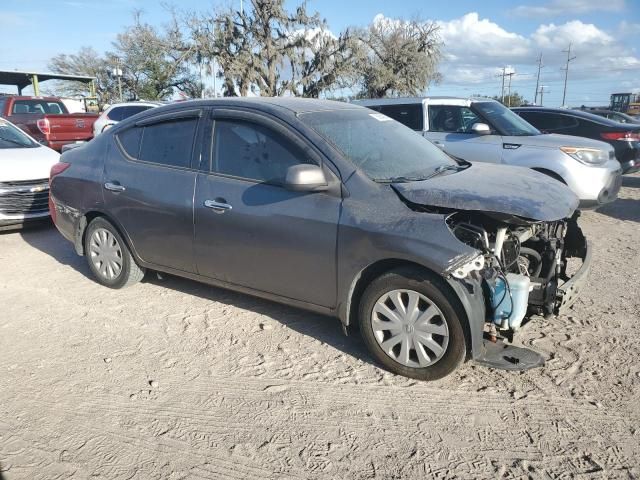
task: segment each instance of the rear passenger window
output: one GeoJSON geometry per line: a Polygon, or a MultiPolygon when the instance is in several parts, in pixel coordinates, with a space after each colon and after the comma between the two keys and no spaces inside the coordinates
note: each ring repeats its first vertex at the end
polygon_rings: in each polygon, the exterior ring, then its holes
{"type": "Polygon", "coordinates": [[[188,118],[184,119],[150,125],[145,127],[143,131],[141,144],[138,159],[144,161],[170,166],[188,168],[190,165],[198,118],[188,118]]]}
{"type": "Polygon", "coordinates": [[[385,105],[374,108],[381,113],[395,120],[416,131],[422,131],[424,123],[423,120],[423,111],[422,104],[408,104],[404,105],[385,105]]]}
{"type": "Polygon", "coordinates": [[[193,148],[198,121],[198,118],[187,118],[154,124],[142,127],[136,127],[130,128],[118,134],[118,140],[123,150],[131,157],[138,160],[169,166],[186,168],[190,168],[193,148]]]}

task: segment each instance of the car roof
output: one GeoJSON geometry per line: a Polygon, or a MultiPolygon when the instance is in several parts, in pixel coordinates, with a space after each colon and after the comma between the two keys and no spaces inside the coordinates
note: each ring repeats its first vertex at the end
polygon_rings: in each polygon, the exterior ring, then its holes
{"type": "Polygon", "coordinates": [[[166,102],[156,101],[131,101],[129,102],[123,102],[111,104],[108,109],[112,109],[117,107],[140,106],[157,106],[166,105],[166,102]]]}
{"type": "Polygon", "coordinates": [[[354,104],[367,106],[372,105],[395,105],[418,104],[428,100],[445,101],[449,100],[457,102],[463,102],[467,103],[476,102],[491,102],[496,101],[490,98],[480,97],[468,97],[446,96],[426,96],[422,97],[402,97],[390,98],[368,99],[359,99],[353,101],[354,104]]]}
{"type": "Polygon", "coordinates": [[[163,112],[169,113],[174,110],[178,111],[184,109],[207,107],[222,107],[227,106],[242,107],[265,111],[272,111],[277,110],[295,115],[309,112],[343,110],[364,108],[357,105],[339,101],[289,97],[222,97],[224,98],[213,99],[191,100],[164,105],[158,109],[153,109],[142,114],[154,115],[163,112]]]}
{"type": "Polygon", "coordinates": [[[595,122],[603,125],[612,126],[619,126],[619,123],[601,116],[581,110],[577,110],[561,108],[533,106],[531,107],[515,107],[511,109],[514,111],[523,111],[547,113],[555,113],[572,116],[595,122]]]}

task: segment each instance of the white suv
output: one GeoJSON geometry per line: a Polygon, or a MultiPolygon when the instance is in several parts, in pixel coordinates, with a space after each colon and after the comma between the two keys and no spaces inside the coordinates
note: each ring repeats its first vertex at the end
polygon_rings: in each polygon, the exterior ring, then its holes
{"type": "Polygon", "coordinates": [[[419,132],[430,141],[450,155],[471,162],[492,162],[525,167],[539,171],[568,185],[579,198],[581,208],[593,208],[615,200],[621,185],[621,169],[611,146],[606,143],[581,137],[553,134],[544,134],[497,101],[485,98],[421,97],[362,100],[354,103],[373,109],[419,132]]]}
{"type": "Polygon", "coordinates": [[[129,102],[114,104],[105,109],[94,124],[94,136],[98,135],[107,129],[121,121],[145,110],[163,105],[163,102],[147,102],[137,101],[135,102],[129,102]]]}

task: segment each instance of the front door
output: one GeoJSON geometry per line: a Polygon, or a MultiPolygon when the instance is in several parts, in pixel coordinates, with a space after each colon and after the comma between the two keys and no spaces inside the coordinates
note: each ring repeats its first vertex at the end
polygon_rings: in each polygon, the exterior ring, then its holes
{"type": "Polygon", "coordinates": [[[317,163],[317,159],[289,137],[286,129],[272,120],[256,116],[247,121],[227,115],[217,114],[210,134],[213,144],[210,162],[198,176],[195,197],[195,253],[198,272],[202,275],[245,287],[326,307],[334,307],[336,300],[336,258],[337,232],[341,201],[340,194],[324,192],[306,193],[287,190],[282,184],[288,167],[301,163],[317,163]]]}
{"type": "Polygon", "coordinates": [[[426,138],[452,156],[471,162],[477,161],[481,162],[500,163],[502,159],[502,138],[497,132],[486,135],[478,135],[473,133],[471,129],[475,123],[486,123],[486,121],[477,116],[469,107],[456,105],[428,105],[428,113],[429,129],[425,134],[426,138]]]}
{"type": "Polygon", "coordinates": [[[194,272],[193,253],[193,198],[197,173],[192,167],[199,116],[199,111],[193,111],[190,117],[187,112],[183,118],[161,120],[156,123],[134,126],[117,134],[106,163],[103,184],[105,204],[109,212],[120,224],[130,238],[136,252],[143,261],[157,265],[188,272],[194,272]]]}

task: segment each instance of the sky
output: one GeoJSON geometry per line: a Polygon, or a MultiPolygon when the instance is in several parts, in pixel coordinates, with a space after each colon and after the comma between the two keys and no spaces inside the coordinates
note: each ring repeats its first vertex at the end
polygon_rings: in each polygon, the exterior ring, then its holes
{"type": "MultiPolygon", "coordinates": [[[[571,42],[572,50],[566,99],[566,105],[608,105],[610,93],[640,90],[640,0],[513,0],[509,1],[359,0],[308,0],[308,10],[319,12],[334,33],[351,26],[364,26],[376,19],[417,19],[437,22],[444,45],[440,68],[443,78],[439,85],[431,85],[426,94],[466,96],[478,94],[491,96],[500,94],[502,69],[515,74],[511,77],[511,90],[520,94],[530,101],[534,99],[538,55],[542,55],[541,85],[545,86],[544,105],[559,106],[562,102],[566,50],[571,42]]],[[[231,5],[239,6],[240,0],[178,0],[164,2],[143,0],[0,0],[0,69],[47,71],[48,60],[58,53],[73,53],[83,46],[91,46],[101,53],[110,49],[115,36],[132,22],[134,10],[143,10],[143,20],[159,26],[169,19],[165,4],[172,4],[185,11],[201,11],[231,5]]],[[[287,7],[295,8],[300,1],[287,0],[287,7]]],[[[0,91],[15,92],[15,88],[0,86],[0,91]]]]}

